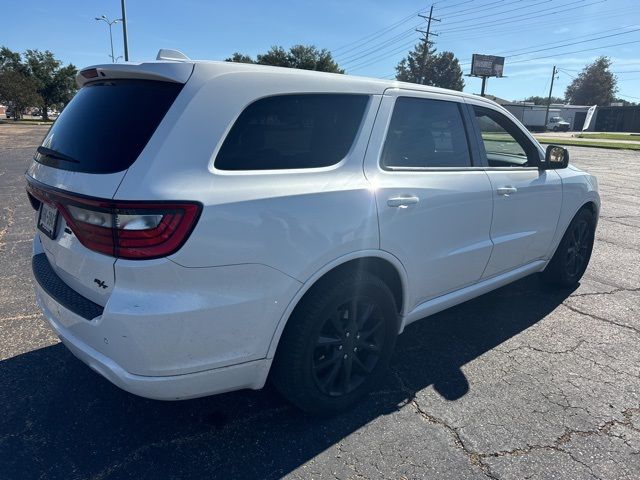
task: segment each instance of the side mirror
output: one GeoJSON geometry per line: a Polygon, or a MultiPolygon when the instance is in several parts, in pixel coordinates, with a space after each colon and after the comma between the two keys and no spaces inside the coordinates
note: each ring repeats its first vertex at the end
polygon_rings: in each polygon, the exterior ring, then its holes
{"type": "Polygon", "coordinates": [[[567,167],[569,163],[569,153],[567,149],[563,147],[554,145],[550,145],[546,147],[546,152],[544,162],[541,162],[539,167],[541,170],[558,169],[562,169],[567,167]]]}

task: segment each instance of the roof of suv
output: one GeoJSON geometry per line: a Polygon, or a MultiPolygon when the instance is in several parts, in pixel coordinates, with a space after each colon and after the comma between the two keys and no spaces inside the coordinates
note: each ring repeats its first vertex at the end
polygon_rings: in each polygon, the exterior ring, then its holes
{"type": "Polygon", "coordinates": [[[83,76],[83,72],[91,71],[95,69],[99,72],[101,77],[114,78],[124,78],[130,75],[140,78],[144,77],[185,82],[188,78],[182,73],[175,73],[181,70],[192,69],[195,65],[213,78],[219,75],[239,72],[261,74],[268,73],[280,75],[287,77],[295,76],[297,83],[307,78],[314,83],[320,79],[324,82],[335,84],[338,89],[347,87],[351,90],[357,89],[369,94],[381,94],[389,88],[400,88],[410,90],[456,95],[479,100],[492,104],[497,105],[489,99],[462,92],[412,83],[341,74],[272,66],[232,62],[199,60],[177,61],[165,61],[161,60],[141,63],[128,63],[96,65],[83,69],[78,75],[77,79],[79,86],[94,79],[83,76]]]}

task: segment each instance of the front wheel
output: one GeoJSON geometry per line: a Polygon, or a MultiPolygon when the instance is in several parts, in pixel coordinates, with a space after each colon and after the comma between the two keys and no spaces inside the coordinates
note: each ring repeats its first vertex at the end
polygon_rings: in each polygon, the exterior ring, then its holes
{"type": "Polygon", "coordinates": [[[549,283],[562,287],[572,287],[576,285],[584,274],[589,262],[593,247],[595,231],[595,220],[593,215],[588,209],[582,209],[576,215],[567,229],[554,255],[543,273],[544,279],[549,283]]]}
{"type": "Polygon", "coordinates": [[[271,372],[271,379],[278,391],[287,399],[302,410],[315,415],[324,416],[334,415],[351,407],[371,389],[387,366],[393,350],[398,330],[398,318],[394,298],[386,284],[377,277],[366,272],[353,272],[327,278],[311,289],[296,308],[283,333],[271,372]]]}

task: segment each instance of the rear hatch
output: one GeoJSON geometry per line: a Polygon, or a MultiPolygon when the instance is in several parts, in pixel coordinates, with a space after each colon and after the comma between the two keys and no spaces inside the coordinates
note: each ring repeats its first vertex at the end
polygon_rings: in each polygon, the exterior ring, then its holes
{"type": "MultiPolygon", "coordinates": [[[[50,129],[27,171],[28,190],[32,204],[38,211],[36,218],[38,236],[48,260],[55,273],[71,288],[95,303],[104,306],[110,295],[114,284],[114,264],[116,257],[105,244],[109,239],[100,236],[100,227],[116,219],[107,209],[109,200],[113,198],[129,167],[141,156],[150,154],[148,144],[193,71],[193,64],[184,62],[158,62],[146,64],[120,64],[92,67],[79,72],[78,83],[81,88],[50,129]],[[98,227],[95,232],[78,239],[72,218],[98,227]],[[94,209],[88,211],[80,208],[85,204],[94,209]],[[104,214],[100,215],[100,209],[104,207],[104,214]]],[[[145,215],[141,220],[153,222],[157,215],[145,215]]]]}

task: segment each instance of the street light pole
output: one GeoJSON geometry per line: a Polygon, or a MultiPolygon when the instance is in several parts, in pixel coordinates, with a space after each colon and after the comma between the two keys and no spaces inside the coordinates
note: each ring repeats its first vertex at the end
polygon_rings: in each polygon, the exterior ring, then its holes
{"type": "Polygon", "coordinates": [[[126,11],[125,0],[121,0],[121,14],[123,25],[123,29],[124,51],[124,55],[125,61],[129,61],[128,44],[127,30],[126,15],[126,11]]]}
{"type": "Polygon", "coordinates": [[[116,19],[112,21],[111,21],[104,15],[95,18],[96,21],[103,21],[108,24],[109,29],[110,41],[111,51],[111,55],[112,63],[116,63],[116,58],[114,55],[113,43],[112,34],[112,25],[117,23],[121,21],[120,19],[116,19]]]}

